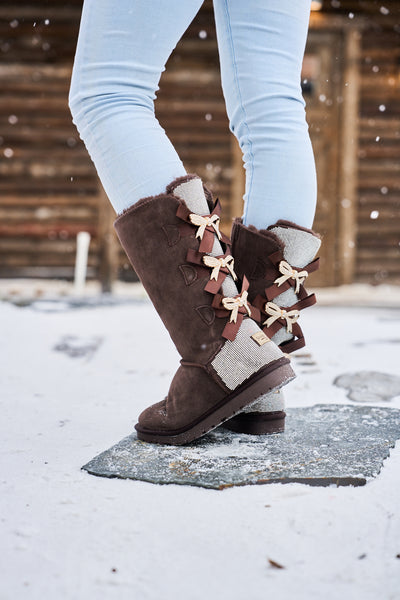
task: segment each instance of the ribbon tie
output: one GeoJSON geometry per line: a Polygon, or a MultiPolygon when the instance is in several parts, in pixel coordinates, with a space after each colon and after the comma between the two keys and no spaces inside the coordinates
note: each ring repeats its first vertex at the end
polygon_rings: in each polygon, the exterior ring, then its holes
{"type": "Polygon", "coordinates": [[[219,223],[220,219],[218,215],[214,214],[210,216],[201,216],[194,213],[190,213],[189,218],[190,222],[198,227],[196,238],[200,238],[202,240],[207,227],[212,227],[214,230],[219,240],[221,240],[221,234],[219,230],[219,223]]]}
{"type": "Polygon", "coordinates": [[[292,279],[296,281],[295,291],[296,295],[300,289],[300,285],[304,282],[308,275],[308,272],[304,270],[300,272],[293,268],[292,269],[291,265],[287,262],[283,260],[279,263],[279,270],[282,276],[278,278],[274,281],[279,287],[288,280],[292,279]]]}
{"type": "Polygon", "coordinates": [[[300,314],[298,310],[287,311],[276,304],[272,302],[267,302],[265,305],[265,310],[266,314],[271,315],[263,324],[269,327],[278,319],[284,319],[286,322],[287,333],[292,333],[292,324],[296,323],[299,318],[300,314]]]}
{"type": "Polygon", "coordinates": [[[239,309],[243,306],[247,312],[249,316],[251,316],[251,312],[250,308],[247,303],[248,292],[245,289],[242,293],[234,298],[226,297],[222,298],[222,304],[225,309],[231,311],[230,319],[229,322],[232,323],[232,322],[236,323],[237,321],[239,309]]]}
{"type": "Polygon", "coordinates": [[[217,258],[207,255],[203,257],[203,261],[205,265],[213,269],[210,278],[216,280],[218,279],[219,272],[221,268],[226,268],[229,272],[234,280],[236,281],[237,277],[234,271],[234,258],[230,255],[221,258],[217,258]]]}
{"type": "Polygon", "coordinates": [[[283,260],[279,263],[279,270],[282,276],[278,278],[274,281],[279,287],[288,280],[291,279],[296,280],[295,293],[298,293],[300,289],[300,285],[303,284],[308,275],[308,272],[304,270],[300,272],[293,268],[292,269],[291,265],[287,262],[283,260]]]}

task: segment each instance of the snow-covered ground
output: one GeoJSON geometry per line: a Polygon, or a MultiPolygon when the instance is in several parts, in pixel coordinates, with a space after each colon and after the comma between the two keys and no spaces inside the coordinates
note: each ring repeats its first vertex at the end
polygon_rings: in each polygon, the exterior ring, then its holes
{"type": "MultiPolygon", "coordinates": [[[[179,359],[151,306],[145,299],[108,307],[67,309],[66,304],[40,302],[24,308],[0,302],[1,359],[0,364],[1,455],[0,490],[0,599],[105,600],[235,599],[264,600],[270,598],[287,599],[400,600],[400,449],[393,450],[380,475],[364,487],[318,488],[299,484],[244,487],[218,491],[172,485],[158,486],[147,483],[94,477],[79,469],[87,461],[131,432],[141,409],[164,396],[179,359]],[[269,559],[283,565],[283,570],[272,566],[269,559]]],[[[293,361],[299,377],[287,388],[288,405],[299,406],[321,403],[349,403],[345,390],[331,385],[337,375],[364,369],[399,375],[400,353],[400,307],[368,308],[317,306],[301,316],[309,348],[293,361]]],[[[375,404],[400,408],[400,397],[375,404]]]]}

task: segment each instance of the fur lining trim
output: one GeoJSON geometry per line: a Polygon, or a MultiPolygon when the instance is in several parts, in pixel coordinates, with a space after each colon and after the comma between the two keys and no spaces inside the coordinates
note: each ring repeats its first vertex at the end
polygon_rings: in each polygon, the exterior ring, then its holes
{"type": "Polygon", "coordinates": [[[277,223],[268,227],[268,230],[278,227],[289,229],[289,228],[299,230],[311,234],[319,239],[322,237],[311,229],[303,227],[294,223],[290,221],[284,220],[278,220],[277,223]]]}
{"type": "MultiPolygon", "coordinates": [[[[200,176],[195,173],[191,174],[188,174],[185,176],[180,177],[176,179],[170,184],[166,188],[167,193],[173,193],[176,187],[184,183],[186,183],[192,180],[197,179],[201,180],[200,176]]],[[[213,206],[213,197],[211,191],[202,183],[203,190],[205,195],[206,199],[211,211],[213,206]]]]}
{"type": "Polygon", "coordinates": [[[188,181],[199,178],[196,174],[187,174],[189,175],[177,178],[170,183],[167,187],[165,192],[157,195],[145,197],[140,199],[135,203],[118,214],[114,222],[115,225],[121,217],[131,213],[131,212],[135,212],[136,209],[153,201],[158,200],[165,199],[166,197],[170,198],[171,196],[181,203],[185,203],[182,200],[173,194],[174,189],[179,185],[188,181]]]}
{"type": "Polygon", "coordinates": [[[190,181],[194,179],[200,179],[200,177],[196,174],[187,174],[187,175],[179,177],[174,180],[167,186],[166,191],[167,194],[173,194],[175,188],[182,184],[190,181]]]}
{"type": "MultiPolygon", "coordinates": [[[[118,214],[114,222],[114,225],[122,218],[136,211],[140,207],[153,201],[168,198],[172,196],[165,193],[154,196],[149,196],[141,199],[134,204],[127,208],[122,211],[122,213],[118,214]]],[[[176,196],[176,200],[180,200],[177,198],[176,196]]]]}
{"type": "MultiPolygon", "coordinates": [[[[145,197],[139,200],[135,203],[118,214],[113,224],[117,223],[120,218],[135,211],[135,209],[152,201],[164,199],[172,196],[181,203],[185,203],[181,199],[174,195],[175,188],[182,184],[195,179],[202,179],[196,174],[187,174],[187,175],[176,178],[168,185],[165,192],[158,195],[145,197]]],[[[204,184],[202,184],[206,199],[211,211],[213,207],[213,199],[212,194],[204,184]]]]}
{"type": "Polygon", "coordinates": [[[241,230],[246,230],[247,232],[256,236],[265,237],[271,239],[276,243],[277,247],[283,251],[284,247],[283,241],[274,233],[268,229],[258,229],[252,225],[244,225],[241,218],[236,218],[234,221],[232,231],[232,243],[240,231],[241,230]],[[235,229],[237,232],[236,234],[235,229]]]}

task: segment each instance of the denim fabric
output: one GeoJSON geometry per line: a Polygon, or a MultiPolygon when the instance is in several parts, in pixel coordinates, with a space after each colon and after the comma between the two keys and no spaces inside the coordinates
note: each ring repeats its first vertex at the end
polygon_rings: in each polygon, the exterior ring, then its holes
{"type": "MultiPolygon", "coordinates": [[[[154,114],[154,101],[160,78],[169,56],[201,6],[202,0],[125,0],[85,0],[72,78],[69,102],[74,121],[95,165],[106,192],[118,214],[143,197],[161,193],[172,180],[186,173],[183,164],[154,114]]],[[[214,0],[214,5],[223,89],[231,129],[237,138],[242,149],[246,174],[244,222],[260,228],[274,223],[279,219],[286,219],[311,228],[316,204],[316,183],[314,159],[308,132],[300,83],[300,76],[309,20],[310,0],[214,0]]]]}

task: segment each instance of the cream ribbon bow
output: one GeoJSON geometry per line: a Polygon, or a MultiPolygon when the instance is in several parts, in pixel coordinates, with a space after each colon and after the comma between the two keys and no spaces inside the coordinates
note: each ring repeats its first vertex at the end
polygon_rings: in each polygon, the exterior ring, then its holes
{"type": "Polygon", "coordinates": [[[251,312],[250,308],[247,303],[248,291],[244,290],[241,295],[234,298],[227,297],[222,299],[222,304],[224,308],[231,311],[230,322],[237,322],[239,308],[244,307],[246,310],[249,316],[251,316],[251,312]]]}
{"type": "Polygon", "coordinates": [[[221,234],[219,230],[219,223],[220,219],[218,215],[215,214],[211,216],[201,216],[194,213],[189,214],[189,219],[191,223],[199,227],[199,228],[196,234],[196,238],[200,238],[202,240],[207,226],[211,226],[214,230],[217,235],[218,239],[221,240],[221,234]]]}
{"type": "Polygon", "coordinates": [[[281,318],[285,319],[286,323],[287,332],[292,334],[292,324],[296,322],[299,318],[300,314],[298,310],[287,311],[281,308],[274,303],[268,302],[265,306],[265,312],[271,316],[262,324],[269,327],[277,320],[281,318]]]}
{"type": "Polygon", "coordinates": [[[282,276],[278,278],[274,281],[278,286],[278,287],[291,278],[296,281],[295,293],[298,293],[300,289],[300,286],[305,280],[308,276],[308,272],[304,270],[300,272],[292,268],[290,264],[283,260],[279,264],[279,270],[282,276]]]}
{"type": "Polygon", "coordinates": [[[229,255],[225,258],[217,258],[207,255],[203,257],[203,261],[205,265],[213,269],[210,277],[211,281],[213,279],[217,280],[219,272],[221,268],[227,268],[231,275],[236,282],[237,277],[234,271],[234,261],[233,256],[229,255]]]}

